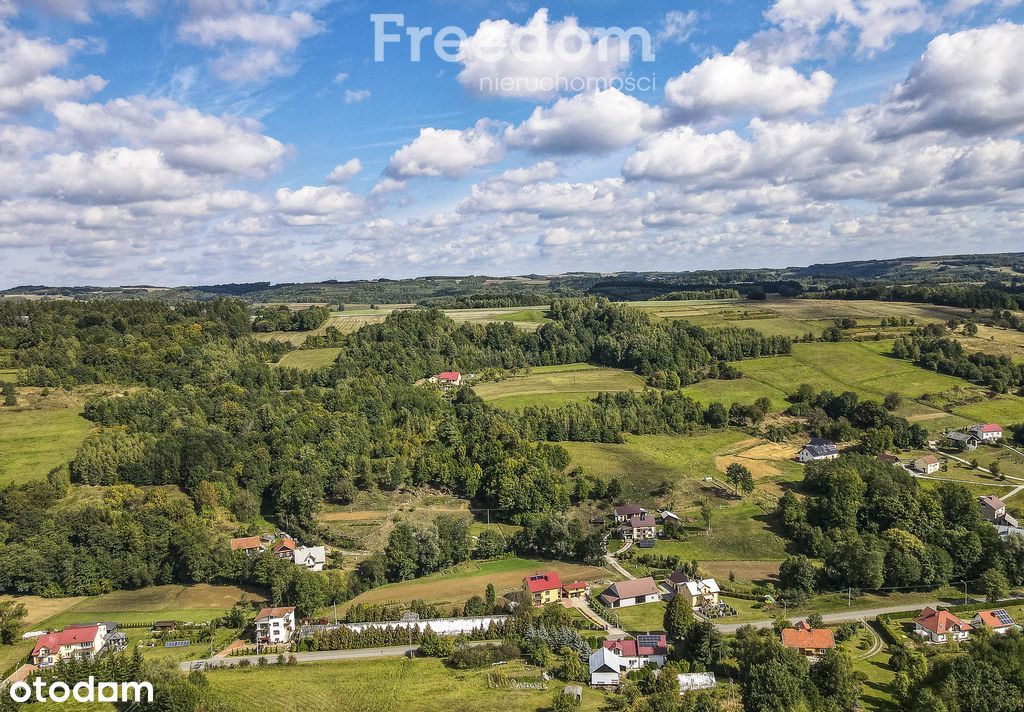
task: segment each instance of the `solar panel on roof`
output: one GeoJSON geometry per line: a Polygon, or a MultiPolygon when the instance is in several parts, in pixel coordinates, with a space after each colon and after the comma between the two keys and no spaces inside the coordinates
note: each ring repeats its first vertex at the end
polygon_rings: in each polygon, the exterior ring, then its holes
{"type": "Polygon", "coordinates": [[[660,635],[648,634],[642,634],[636,636],[638,646],[645,647],[655,647],[660,643],[661,637],[660,635]]]}
{"type": "Polygon", "coordinates": [[[1005,609],[999,609],[994,611],[993,610],[993,615],[998,619],[1001,625],[1013,625],[1013,620],[1005,609]]]}

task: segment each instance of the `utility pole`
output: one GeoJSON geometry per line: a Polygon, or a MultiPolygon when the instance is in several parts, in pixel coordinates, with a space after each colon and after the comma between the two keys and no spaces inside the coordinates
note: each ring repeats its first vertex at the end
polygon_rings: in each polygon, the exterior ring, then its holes
{"type": "Polygon", "coordinates": [[[960,582],[963,583],[964,589],[964,605],[968,604],[967,582],[965,580],[960,582]]]}
{"type": "Polygon", "coordinates": [[[849,588],[848,589],[848,607],[852,607],[852,587],[851,587],[849,588]]]}

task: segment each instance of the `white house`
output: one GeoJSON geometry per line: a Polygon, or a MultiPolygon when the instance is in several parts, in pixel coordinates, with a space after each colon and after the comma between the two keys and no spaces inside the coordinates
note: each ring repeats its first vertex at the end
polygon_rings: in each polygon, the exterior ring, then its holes
{"type": "Polygon", "coordinates": [[[628,522],[620,525],[620,533],[624,541],[641,541],[647,539],[654,539],[656,536],[656,521],[653,517],[645,515],[638,515],[632,517],[628,522]]]}
{"type": "Polygon", "coordinates": [[[55,665],[65,660],[80,659],[90,660],[98,656],[104,647],[107,630],[105,624],[93,624],[89,625],[74,625],[57,632],[48,633],[39,637],[31,654],[31,662],[41,668],[55,665]]]}
{"type": "Polygon", "coordinates": [[[719,601],[720,588],[715,579],[711,578],[700,580],[695,580],[679,569],[668,576],[667,581],[677,596],[682,596],[692,608],[698,609],[716,605],[719,601]]]}
{"type": "Polygon", "coordinates": [[[599,598],[603,604],[611,608],[619,608],[659,601],[661,596],[660,590],[652,577],[621,581],[612,584],[600,594],[599,598]]]}
{"type": "Polygon", "coordinates": [[[293,560],[296,565],[304,566],[312,571],[323,571],[326,561],[326,551],[324,546],[309,547],[299,546],[293,553],[293,560]]]}
{"type": "Polygon", "coordinates": [[[276,608],[265,608],[260,611],[255,620],[256,638],[258,643],[268,645],[278,645],[290,642],[296,631],[295,607],[278,607],[276,608]]]}
{"type": "Polygon", "coordinates": [[[971,624],[963,621],[953,614],[944,610],[940,611],[927,606],[914,621],[915,625],[915,633],[935,644],[941,644],[951,641],[962,641],[968,638],[972,629],[971,624]]]}
{"type": "Polygon", "coordinates": [[[935,455],[927,454],[914,460],[913,465],[914,469],[924,474],[929,475],[941,470],[941,461],[935,455]]]}
{"type": "Polygon", "coordinates": [[[999,424],[991,423],[981,424],[973,426],[970,430],[977,438],[983,442],[992,442],[997,441],[1003,437],[1003,429],[999,424]]]}
{"type": "Polygon", "coordinates": [[[996,634],[1004,635],[1017,627],[1014,621],[1005,609],[989,610],[979,611],[971,621],[972,626],[976,628],[987,628],[996,634]]]}
{"type": "Polygon", "coordinates": [[[812,438],[809,443],[800,450],[797,456],[798,460],[803,463],[836,459],[839,455],[838,449],[835,443],[826,439],[816,438],[812,438]]]}
{"type": "Polygon", "coordinates": [[[622,669],[633,670],[642,668],[649,664],[653,664],[659,667],[663,667],[666,661],[668,653],[668,643],[666,634],[640,634],[634,639],[606,640],[602,643],[603,647],[615,653],[621,660],[622,669]]]}
{"type": "Polygon", "coordinates": [[[590,655],[589,662],[590,684],[594,686],[602,686],[617,687],[620,681],[620,672],[624,666],[620,657],[611,650],[605,647],[601,647],[590,655]]]}

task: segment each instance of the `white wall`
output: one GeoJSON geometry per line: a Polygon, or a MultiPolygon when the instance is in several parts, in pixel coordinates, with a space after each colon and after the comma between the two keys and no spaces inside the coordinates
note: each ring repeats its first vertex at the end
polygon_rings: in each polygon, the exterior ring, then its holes
{"type": "Polygon", "coordinates": [[[411,627],[417,630],[425,629],[428,625],[433,632],[440,634],[453,635],[461,633],[468,633],[476,629],[488,627],[492,622],[498,624],[511,618],[507,615],[494,615],[462,618],[426,619],[408,623],[396,621],[384,622],[347,623],[341,625],[357,633],[370,628],[401,627],[411,627]]]}

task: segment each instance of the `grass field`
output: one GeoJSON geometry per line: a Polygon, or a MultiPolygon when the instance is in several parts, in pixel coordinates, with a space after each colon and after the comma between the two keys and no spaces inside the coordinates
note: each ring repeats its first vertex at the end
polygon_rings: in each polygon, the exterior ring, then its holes
{"type": "Polygon", "coordinates": [[[529,405],[561,405],[567,402],[589,400],[599,393],[644,389],[645,382],[634,373],[620,369],[600,368],[587,364],[572,364],[552,369],[535,368],[525,375],[511,377],[499,382],[482,383],[474,387],[475,392],[482,398],[504,408],[520,408],[529,405]]]}
{"type": "Polygon", "coordinates": [[[314,370],[331,365],[340,353],[341,348],[324,348],[322,349],[310,349],[293,351],[285,354],[276,365],[304,370],[314,370]]]}
{"type": "MultiPolygon", "coordinates": [[[[435,710],[457,710],[461,712],[549,711],[554,694],[563,684],[553,680],[540,690],[526,689],[516,690],[494,689],[488,685],[488,670],[452,671],[435,659],[386,659],[308,664],[291,667],[215,671],[208,675],[210,690],[230,709],[239,711],[290,712],[297,710],[328,710],[340,712],[431,712],[435,710]]],[[[604,693],[584,687],[582,710],[595,711],[601,709],[607,697],[604,693]]],[[[520,663],[510,663],[501,670],[514,674],[520,671],[532,678],[540,679],[540,671],[527,669],[520,663]]]]}
{"type": "Polygon", "coordinates": [[[370,590],[358,596],[347,604],[346,608],[357,603],[383,603],[395,601],[405,602],[417,599],[444,605],[461,604],[474,595],[482,595],[488,583],[493,583],[499,595],[520,588],[523,578],[530,573],[551,570],[558,572],[563,580],[608,581],[616,578],[605,568],[568,563],[516,558],[509,558],[482,562],[468,562],[448,570],[410,581],[390,584],[370,590]]]}
{"type": "Polygon", "coordinates": [[[309,336],[324,334],[328,327],[333,327],[343,333],[352,333],[367,324],[380,323],[385,319],[390,310],[365,310],[365,312],[333,312],[329,318],[317,329],[309,331],[287,332],[267,332],[253,334],[254,338],[261,341],[281,341],[296,347],[301,346],[309,336]]]}
{"type": "Polygon", "coordinates": [[[22,482],[45,477],[50,470],[71,460],[92,425],[80,416],[78,407],[64,407],[33,409],[4,409],[0,411],[0,485],[22,482]]]}
{"type": "Polygon", "coordinates": [[[624,630],[632,634],[651,632],[662,632],[664,628],[664,615],[667,604],[662,601],[658,602],[632,606],[615,610],[624,630]]]}
{"type": "Polygon", "coordinates": [[[781,411],[786,409],[789,405],[786,399],[788,394],[784,391],[771,385],[748,378],[740,378],[728,380],[707,380],[684,387],[681,392],[705,406],[712,402],[720,402],[728,408],[732,403],[750,404],[762,397],[767,397],[771,402],[774,411],[781,411]]]}

